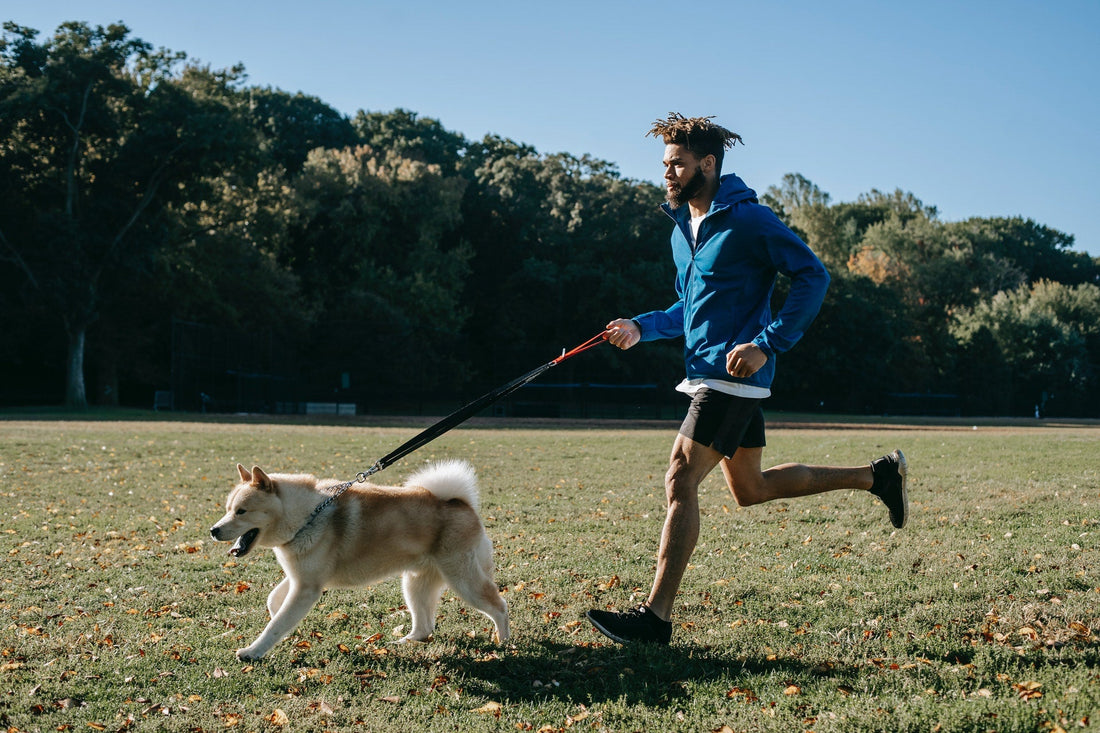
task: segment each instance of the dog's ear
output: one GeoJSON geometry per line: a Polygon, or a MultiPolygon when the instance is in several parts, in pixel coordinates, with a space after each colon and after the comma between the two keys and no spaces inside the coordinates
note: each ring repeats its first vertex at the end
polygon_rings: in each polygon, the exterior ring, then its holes
{"type": "Polygon", "coordinates": [[[251,485],[256,487],[261,490],[270,492],[274,491],[274,486],[273,482],[267,474],[258,466],[252,468],[252,474],[251,485]]]}
{"type": "Polygon", "coordinates": [[[237,468],[242,481],[249,483],[252,481],[252,476],[246,468],[242,464],[238,463],[237,468]]]}

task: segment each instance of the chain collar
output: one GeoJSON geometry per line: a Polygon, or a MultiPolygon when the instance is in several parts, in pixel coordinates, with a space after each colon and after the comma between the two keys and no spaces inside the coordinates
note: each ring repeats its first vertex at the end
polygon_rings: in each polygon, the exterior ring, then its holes
{"type": "Polygon", "coordinates": [[[380,471],[384,467],[377,461],[370,469],[358,473],[354,479],[345,482],[336,486],[335,491],[316,507],[303,525],[296,533],[294,537],[287,544],[293,544],[308,528],[322,511],[331,504],[356,483],[364,483],[368,477],[380,471]]]}

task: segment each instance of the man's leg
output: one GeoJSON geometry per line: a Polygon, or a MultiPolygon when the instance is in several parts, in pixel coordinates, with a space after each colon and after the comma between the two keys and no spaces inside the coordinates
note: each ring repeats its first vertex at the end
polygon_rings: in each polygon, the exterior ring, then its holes
{"type": "Polygon", "coordinates": [[[788,463],[761,471],[762,448],[739,448],[731,458],[724,458],[721,462],[721,467],[730,491],[740,506],[749,506],[777,499],[788,499],[844,489],[870,490],[873,483],[873,473],[870,465],[859,467],[836,467],[816,466],[788,463]]]}
{"type": "Polygon", "coordinates": [[[869,490],[881,499],[889,509],[891,522],[897,528],[903,527],[907,521],[908,509],[906,486],[907,465],[904,455],[898,450],[863,467],[840,467],[812,466],[790,463],[777,466],[761,471],[762,448],[739,448],[731,458],[724,458],[720,464],[729,489],[740,506],[749,506],[777,499],[787,499],[817,494],[835,490],[869,490]]]}
{"type": "Polygon", "coordinates": [[[699,528],[698,487],[702,480],[724,458],[720,452],[678,434],[673,448],[665,484],[667,507],[658,555],[657,569],[652,589],[647,603],[624,612],[593,610],[588,612],[587,617],[599,631],[613,640],[626,644],[640,642],[668,644],[671,637],[672,626],[668,620],[672,611],[674,599],[698,537],[699,528]]]}
{"type": "Polygon", "coordinates": [[[659,547],[656,574],[647,604],[651,611],[664,621],[671,618],[675,596],[698,539],[699,527],[698,487],[702,481],[724,458],[718,451],[678,434],[673,447],[665,482],[667,509],[659,547]]]}

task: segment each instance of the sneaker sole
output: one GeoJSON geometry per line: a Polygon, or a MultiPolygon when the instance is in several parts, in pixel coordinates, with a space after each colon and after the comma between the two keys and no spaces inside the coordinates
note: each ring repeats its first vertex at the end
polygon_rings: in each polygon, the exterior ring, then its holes
{"type": "Polygon", "coordinates": [[[907,462],[905,456],[899,449],[895,449],[894,454],[896,456],[898,464],[898,473],[901,479],[901,495],[903,511],[901,524],[898,528],[904,528],[907,523],[909,512],[909,507],[907,493],[907,462]]]}

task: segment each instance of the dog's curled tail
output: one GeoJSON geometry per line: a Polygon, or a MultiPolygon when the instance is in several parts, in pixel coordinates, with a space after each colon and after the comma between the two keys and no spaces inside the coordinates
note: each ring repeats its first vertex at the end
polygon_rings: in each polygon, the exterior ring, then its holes
{"type": "Polygon", "coordinates": [[[458,499],[470,505],[475,511],[479,510],[479,495],[475,469],[465,461],[456,459],[434,463],[419,470],[407,478],[404,486],[425,488],[439,498],[444,500],[458,499]]]}

